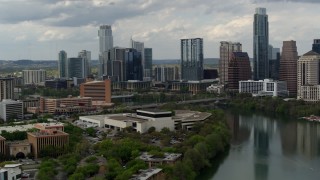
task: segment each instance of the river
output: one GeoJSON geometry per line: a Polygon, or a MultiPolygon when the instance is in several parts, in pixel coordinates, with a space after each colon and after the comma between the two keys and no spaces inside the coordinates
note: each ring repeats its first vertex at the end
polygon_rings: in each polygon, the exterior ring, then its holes
{"type": "Polygon", "coordinates": [[[203,171],[198,179],[227,180],[316,180],[320,180],[320,123],[281,118],[273,118],[262,115],[253,114],[247,115],[240,115],[236,113],[228,113],[227,120],[232,132],[233,136],[231,143],[230,151],[214,163],[214,166],[203,171]]]}

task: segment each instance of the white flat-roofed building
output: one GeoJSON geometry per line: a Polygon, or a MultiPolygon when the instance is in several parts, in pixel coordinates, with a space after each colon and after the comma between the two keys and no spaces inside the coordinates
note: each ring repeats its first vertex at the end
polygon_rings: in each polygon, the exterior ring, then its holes
{"type": "Polygon", "coordinates": [[[187,130],[193,129],[192,128],[195,123],[203,122],[204,121],[212,115],[211,113],[195,111],[185,110],[175,110],[175,115],[173,118],[175,125],[175,129],[179,129],[179,128],[187,130]]]}
{"type": "Polygon", "coordinates": [[[301,99],[305,101],[311,102],[315,102],[320,101],[320,85],[304,85],[299,87],[299,94],[298,99],[301,99]]]}
{"type": "Polygon", "coordinates": [[[23,79],[24,84],[31,84],[40,85],[44,85],[46,78],[46,71],[41,69],[39,70],[24,70],[22,71],[23,79]]]}
{"type": "Polygon", "coordinates": [[[164,128],[169,128],[170,130],[174,130],[174,122],[172,119],[172,114],[170,111],[152,110],[137,110],[137,113],[132,113],[116,114],[106,115],[84,116],[80,116],[77,124],[81,125],[82,124],[91,124],[97,127],[103,127],[120,131],[128,127],[132,127],[136,131],[142,133],[147,132],[150,127],[155,127],[157,132],[164,128]]]}
{"type": "Polygon", "coordinates": [[[21,168],[22,164],[6,164],[0,171],[0,179],[2,180],[3,177],[3,180],[20,180],[21,178],[22,172],[21,168]]]}
{"type": "Polygon", "coordinates": [[[279,96],[283,97],[288,95],[287,85],[285,81],[275,81],[271,79],[263,79],[265,80],[253,81],[255,80],[239,81],[239,93],[250,93],[254,96],[272,96],[274,97],[279,96]]]}
{"type": "Polygon", "coordinates": [[[23,102],[19,101],[16,101],[8,99],[5,99],[0,102],[0,117],[5,121],[9,120],[10,119],[23,119],[23,102]]]}

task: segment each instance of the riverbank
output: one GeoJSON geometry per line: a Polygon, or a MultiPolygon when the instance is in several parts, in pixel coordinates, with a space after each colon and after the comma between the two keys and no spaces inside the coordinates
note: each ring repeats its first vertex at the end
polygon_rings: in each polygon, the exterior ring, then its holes
{"type": "Polygon", "coordinates": [[[268,97],[262,97],[256,98],[250,97],[236,96],[229,100],[227,104],[228,104],[229,108],[234,108],[243,111],[259,112],[259,111],[263,112],[268,113],[287,116],[293,118],[298,118],[306,116],[315,115],[320,115],[320,107],[318,104],[314,103],[310,103],[299,100],[295,100],[285,101],[284,100],[280,98],[268,97]]]}

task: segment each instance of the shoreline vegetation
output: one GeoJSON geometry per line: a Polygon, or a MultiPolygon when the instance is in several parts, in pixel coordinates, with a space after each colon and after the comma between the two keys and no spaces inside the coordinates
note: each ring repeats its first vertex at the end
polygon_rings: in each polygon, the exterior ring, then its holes
{"type": "Polygon", "coordinates": [[[141,169],[146,169],[148,165],[138,158],[143,152],[147,152],[151,154],[160,155],[166,152],[173,153],[182,153],[182,159],[174,164],[164,164],[156,166],[163,169],[165,179],[176,180],[182,179],[189,180],[197,179],[201,172],[209,167],[215,166],[214,162],[228,150],[231,137],[231,133],[227,125],[224,111],[220,109],[214,109],[212,107],[195,107],[191,105],[179,105],[172,103],[163,106],[162,109],[171,110],[170,108],[199,110],[213,113],[205,122],[194,125],[193,130],[189,131],[183,130],[171,131],[165,128],[158,132],[151,129],[147,133],[141,134],[133,131],[129,128],[122,132],[119,132],[117,136],[111,139],[107,138],[96,144],[90,147],[81,135],[81,131],[69,124],[69,134],[75,131],[76,136],[71,136],[75,141],[70,139],[71,145],[70,152],[56,159],[50,158],[44,158],[40,166],[40,170],[38,174],[38,179],[54,179],[56,176],[52,175],[58,172],[58,174],[65,174],[65,179],[75,179],[79,180],[88,178],[101,179],[122,180],[129,179],[141,169]],[[105,163],[98,166],[93,163],[79,163],[92,156],[99,157],[99,160],[105,163]],[[183,139],[182,143],[170,144],[171,138],[179,139],[183,139]],[[159,142],[155,144],[149,142],[155,138],[159,142]],[[94,154],[88,153],[90,149],[95,150],[94,154]],[[103,178],[95,176],[98,174],[102,175],[103,178]],[[52,174],[48,178],[47,174],[52,174]]]}
{"type": "Polygon", "coordinates": [[[319,116],[320,114],[320,106],[316,103],[306,102],[302,100],[294,100],[284,101],[283,99],[276,97],[258,97],[254,98],[249,96],[245,94],[239,94],[236,96],[231,98],[227,103],[229,107],[235,109],[243,111],[251,111],[262,112],[274,115],[278,115],[285,116],[293,118],[299,118],[308,116],[312,115],[319,116]]]}

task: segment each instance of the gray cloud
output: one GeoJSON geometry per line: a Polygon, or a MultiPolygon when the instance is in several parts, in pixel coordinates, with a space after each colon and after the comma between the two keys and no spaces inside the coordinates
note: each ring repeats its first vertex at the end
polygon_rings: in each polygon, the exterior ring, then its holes
{"type": "Polygon", "coordinates": [[[318,0],[253,0],[253,3],[260,3],[275,2],[288,2],[303,3],[320,3],[320,1],[318,0]]]}

